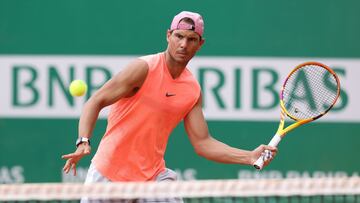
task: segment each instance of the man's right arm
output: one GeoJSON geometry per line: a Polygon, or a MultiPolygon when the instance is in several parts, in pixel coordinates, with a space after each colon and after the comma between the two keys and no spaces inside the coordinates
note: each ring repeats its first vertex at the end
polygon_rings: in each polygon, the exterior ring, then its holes
{"type": "MultiPolygon", "coordinates": [[[[137,59],[129,64],[125,69],[116,75],[102,86],[95,94],[91,96],[84,106],[82,113],[80,117],[78,131],[78,136],[89,138],[91,137],[94,128],[98,117],[101,110],[105,107],[114,103],[120,99],[126,97],[130,97],[136,94],[137,90],[140,89],[146,78],[149,68],[146,62],[140,59],[137,59]]],[[[79,145],[74,153],[67,154],[62,156],[62,158],[67,160],[63,168],[64,172],[68,173],[72,168],[76,176],[76,165],[79,160],[84,156],[90,154],[91,147],[86,142],[79,145]]]]}
{"type": "Polygon", "coordinates": [[[141,87],[147,75],[148,70],[148,66],[146,62],[142,60],[138,59],[129,64],[125,69],[116,75],[102,86],[85,104],[80,118],[79,125],[79,136],[90,138],[100,111],[105,107],[110,105],[122,98],[129,97],[136,93],[135,91],[141,87]]]}

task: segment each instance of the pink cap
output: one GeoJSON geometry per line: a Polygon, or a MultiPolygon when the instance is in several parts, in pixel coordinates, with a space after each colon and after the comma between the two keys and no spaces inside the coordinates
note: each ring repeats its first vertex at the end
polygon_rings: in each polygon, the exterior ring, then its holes
{"type": "Polygon", "coordinates": [[[200,14],[192,12],[186,11],[182,11],[174,17],[172,22],[171,25],[170,30],[184,29],[185,30],[192,30],[202,36],[204,31],[204,23],[203,19],[200,14]],[[185,18],[189,18],[193,20],[194,22],[194,26],[183,22],[180,23],[181,20],[185,18]]]}

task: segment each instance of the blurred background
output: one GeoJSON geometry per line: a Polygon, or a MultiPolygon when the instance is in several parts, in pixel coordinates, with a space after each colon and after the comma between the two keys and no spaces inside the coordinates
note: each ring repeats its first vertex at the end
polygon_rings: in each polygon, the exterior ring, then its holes
{"type": "Polygon", "coordinates": [[[279,146],[279,154],[269,167],[260,172],[249,166],[218,164],[195,155],[181,123],[174,131],[170,139],[166,155],[167,166],[177,171],[182,179],[243,179],[250,178],[359,176],[360,164],[356,157],[360,152],[360,111],[358,106],[360,102],[359,81],[360,69],[360,2],[356,0],[338,1],[333,0],[301,1],[290,0],[200,1],[167,1],[163,0],[143,1],[125,1],[109,0],[105,1],[69,0],[58,1],[50,0],[0,0],[0,183],[57,182],[83,182],[88,166],[106,127],[106,109],[102,112],[92,138],[93,154],[81,160],[77,177],[62,174],[63,161],[60,155],[74,151],[78,119],[84,102],[107,80],[122,69],[125,64],[139,56],[164,51],[167,45],[166,32],[174,15],[184,10],[202,13],[205,23],[205,44],[189,65],[194,75],[198,78],[204,93],[204,108],[211,134],[218,139],[232,146],[250,150],[269,141],[277,129],[279,118],[278,92],[282,81],[290,70],[300,63],[307,61],[318,61],[327,64],[338,73],[342,85],[340,101],[332,111],[322,119],[291,132],[279,146]],[[73,79],[84,79],[90,88],[83,98],[72,98],[67,89],[73,79]]]}

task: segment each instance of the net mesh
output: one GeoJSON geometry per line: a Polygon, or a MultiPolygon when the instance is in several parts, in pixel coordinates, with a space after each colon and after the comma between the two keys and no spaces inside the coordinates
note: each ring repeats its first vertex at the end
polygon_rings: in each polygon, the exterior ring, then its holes
{"type": "Polygon", "coordinates": [[[360,202],[360,177],[345,177],[343,178],[333,178],[265,179],[231,180],[174,181],[160,182],[140,182],[118,183],[99,183],[93,184],[65,183],[20,184],[6,185],[0,185],[0,202],[60,201],[60,202],[77,201],[85,197],[91,200],[114,200],[111,202],[121,202],[120,200],[128,200],[132,202],[141,202],[140,200],[150,199],[159,202],[173,198],[181,198],[186,202],[311,202],[360,202]]]}
{"type": "Polygon", "coordinates": [[[285,107],[290,115],[295,118],[300,119],[304,119],[315,118],[319,116],[328,110],[335,102],[337,98],[337,88],[339,84],[334,75],[330,73],[327,69],[321,66],[314,64],[310,64],[302,67],[293,72],[286,81],[282,94],[283,99],[285,107]]]}

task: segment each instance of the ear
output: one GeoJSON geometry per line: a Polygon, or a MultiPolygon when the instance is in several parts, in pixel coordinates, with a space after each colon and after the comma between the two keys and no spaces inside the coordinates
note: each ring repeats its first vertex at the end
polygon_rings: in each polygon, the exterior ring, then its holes
{"type": "Polygon", "coordinates": [[[167,30],[166,39],[167,37],[167,41],[169,44],[169,39],[171,35],[171,30],[167,30]]]}
{"type": "Polygon", "coordinates": [[[205,40],[206,39],[202,38],[199,43],[199,44],[198,50],[200,50],[202,46],[205,42],[205,40]]]}

